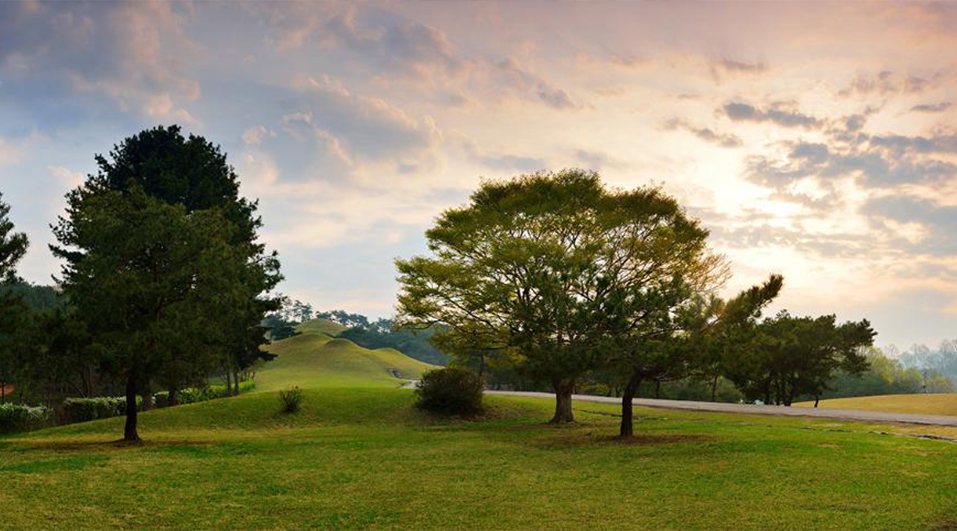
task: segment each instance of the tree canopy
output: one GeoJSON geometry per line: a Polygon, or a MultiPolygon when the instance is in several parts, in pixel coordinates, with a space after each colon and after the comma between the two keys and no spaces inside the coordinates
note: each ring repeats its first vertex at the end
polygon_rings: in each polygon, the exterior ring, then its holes
{"type": "Polygon", "coordinates": [[[653,329],[685,295],[715,281],[722,273],[721,261],[703,245],[708,233],[682,210],[675,200],[654,187],[627,191],[605,188],[597,173],[567,169],[558,173],[536,173],[505,181],[484,181],[467,206],[446,211],[426,234],[433,256],[396,261],[400,276],[399,314],[403,323],[422,327],[443,325],[443,335],[483,337],[483,349],[512,351],[521,370],[551,385],[557,396],[554,422],[573,421],[570,397],[579,377],[600,365],[608,354],[607,336],[623,337],[624,332],[653,329]]]}

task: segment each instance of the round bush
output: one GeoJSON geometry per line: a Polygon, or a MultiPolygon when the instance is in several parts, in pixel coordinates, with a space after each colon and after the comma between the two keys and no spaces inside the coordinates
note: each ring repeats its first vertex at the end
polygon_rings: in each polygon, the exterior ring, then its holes
{"type": "Polygon", "coordinates": [[[464,416],[477,414],[483,412],[483,382],[476,374],[469,370],[458,368],[444,368],[426,372],[418,383],[415,391],[418,398],[417,407],[432,412],[448,415],[457,415],[464,416]]]}

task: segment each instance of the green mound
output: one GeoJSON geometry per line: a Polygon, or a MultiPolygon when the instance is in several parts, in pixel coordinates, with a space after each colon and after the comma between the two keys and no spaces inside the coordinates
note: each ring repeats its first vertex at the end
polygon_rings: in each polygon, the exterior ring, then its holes
{"type": "Polygon", "coordinates": [[[308,387],[398,387],[404,384],[403,379],[417,379],[422,373],[436,367],[413,359],[391,348],[369,350],[342,338],[332,338],[324,333],[305,332],[301,335],[273,343],[268,350],[279,357],[268,363],[256,377],[257,389],[267,391],[291,386],[308,387]]]}
{"type": "Polygon", "coordinates": [[[329,336],[335,336],[348,328],[333,321],[325,319],[316,319],[314,320],[305,322],[300,324],[296,327],[298,331],[304,334],[325,334],[329,336]]]}

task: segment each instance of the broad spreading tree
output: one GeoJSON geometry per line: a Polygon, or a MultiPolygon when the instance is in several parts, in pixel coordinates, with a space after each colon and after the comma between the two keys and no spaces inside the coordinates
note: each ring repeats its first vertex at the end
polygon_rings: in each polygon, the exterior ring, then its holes
{"type": "Polygon", "coordinates": [[[502,182],[484,182],[466,207],[446,211],[427,234],[431,256],[397,261],[402,289],[399,298],[400,317],[413,326],[441,325],[452,340],[447,343],[477,351],[510,349],[517,368],[551,385],[557,397],[553,422],[572,422],[571,395],[578,380],[586,373],[605,364],[610,357],[635,348],[649,349],[649,342],[669,328],[679,306],[721,279],[724,272],[723,261],[706,247],[707,232],[671,198],[655,187],[628,191],[607,189],[595,172],[568,170],[558,173],[537,173],[502,182]],[[479,344],[472,338],[487,338],[487,344],[479,344]]]}
{"type": "Polygon", "coordinates": [[[28,247],[28,237],[23,233],[15,232],[13,223],[9,218],[10,207],[4,202],[0,193],[0,402],[6,400],[5,392],[7,384],[12,380],[15,372],[19,370],[19,364],[16,359],[20,341],[26,307],[20,297],[10,289],[17,280],[16,267],[25,254],[28,247]]]}

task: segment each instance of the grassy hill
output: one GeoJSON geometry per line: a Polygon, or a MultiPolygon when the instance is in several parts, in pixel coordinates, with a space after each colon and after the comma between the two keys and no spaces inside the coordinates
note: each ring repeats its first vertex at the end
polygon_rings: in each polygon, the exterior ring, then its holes
{"type": "Polygon", "coordinates": [[[335,336],[348,328],[336,322],[326,319],[316,319],[298,324],[297,326],[297,330],[303,333],[324,334],[330,336],[335,336]]]}
{"type": "MultiPolygon", "coordinates": [[[[413,359],[393,349],[366,349],[344,339],[330,337],[327,333],[316,332],[308,328],[300,335],[273,343],[267,350],[279,357],[268,363],[256,378],[258,390],[268,391],[295,385],[302,387],[399,387],[405,382],[401,378],[418,378],[422,373],[436,367],[413,359]]],[[[315,328],[326,325],[319,323],[315,328]]],[[[314,325],[315,320],[306,325],[314,325]]]]}
{"type": "MultiPolygon", "coordinates": [[[[950,393],[946,394],[919,394],[885,395],[824,400],[820,401],[819,407],[855,409],[861,410],[938,415],[950,415],[957,416],[957,393],[950,393]]],[[[801,402],[793,405],[797,407],[813,407],[814,402],[801,402]]]]}

